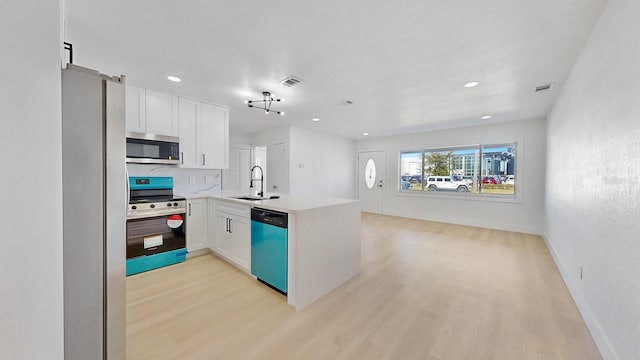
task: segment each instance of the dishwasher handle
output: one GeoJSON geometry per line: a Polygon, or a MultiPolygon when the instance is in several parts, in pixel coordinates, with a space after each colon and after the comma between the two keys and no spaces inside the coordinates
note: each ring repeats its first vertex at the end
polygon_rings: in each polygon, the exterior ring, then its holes
{"type": "Polygon", "coordinates": [[[251,208],[251,220],[256,221],[262,223],[268,224],[283,228],[288,228],[288,215],[287,213],[270,210],[266,209],[258,208],[251,208]]]}

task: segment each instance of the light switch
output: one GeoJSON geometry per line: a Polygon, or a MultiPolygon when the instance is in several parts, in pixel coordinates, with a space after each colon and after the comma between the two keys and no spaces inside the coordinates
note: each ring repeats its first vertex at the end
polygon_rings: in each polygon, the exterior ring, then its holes
{"type": "Polygon", "coordinates": [[[189,184],[195,184],[196,182],[195,180],[195,176],[189,176],[189,184]]]}
{"type": "Polygon", "coordinates": [[[205,179],[205,183],[208,184],[213,184],[214,182],[214,176],[206,176],[205,179]]]}

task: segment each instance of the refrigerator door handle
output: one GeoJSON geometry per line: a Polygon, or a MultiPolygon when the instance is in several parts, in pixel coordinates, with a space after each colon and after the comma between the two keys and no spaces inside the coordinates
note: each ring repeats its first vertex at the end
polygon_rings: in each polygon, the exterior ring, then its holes
{"type": "Polygon", "coordinates": [[[127,210],[128,212],[128,207],[130,200],[130,191],[129,176],[128,169],[126,163],[125,164],[125,172],[126,190],[126,204],[127,210]]]}

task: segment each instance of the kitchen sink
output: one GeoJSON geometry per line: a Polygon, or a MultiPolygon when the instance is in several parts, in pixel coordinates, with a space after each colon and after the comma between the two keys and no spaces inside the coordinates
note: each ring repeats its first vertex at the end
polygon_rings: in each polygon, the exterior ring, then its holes
{"type": "Polygon", "coordinates": [[[264,200],[264,198],[254,197],[242,196],[240,197],[232,197],[235,199],[246,200],[251,201],[255,201],[264,200]]]}
{"type": "Polygon", "coordinates": [[[245,196],[235,196],[230,198],[250,201],[258,201],[263,200],[276,199],[280,197],[278,196],[264,197],[260,197],[248,195],[243,195],[245,196]]]}

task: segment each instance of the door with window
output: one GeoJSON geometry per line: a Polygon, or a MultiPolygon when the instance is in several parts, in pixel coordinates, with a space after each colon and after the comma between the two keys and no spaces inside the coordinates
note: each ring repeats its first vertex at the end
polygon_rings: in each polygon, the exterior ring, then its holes
{"type": "Polygon", "coordinates": [[[358,198],[361,203],[361,207],[362,211],[383,214],[383,205],[385,162],[384,151],[368,151],[358,153],[358,198]]]}

